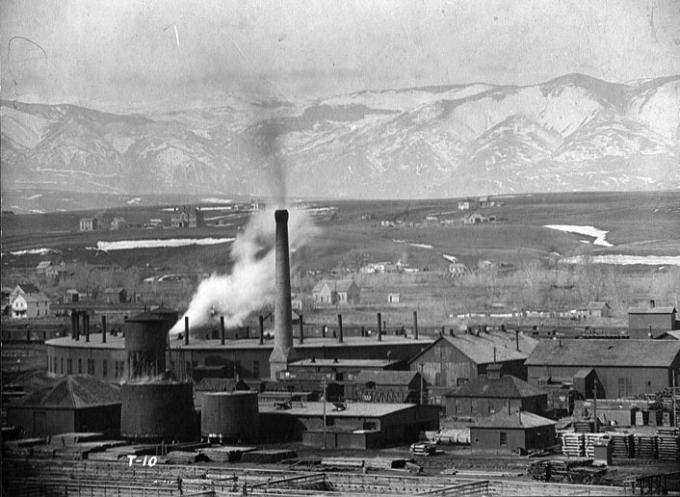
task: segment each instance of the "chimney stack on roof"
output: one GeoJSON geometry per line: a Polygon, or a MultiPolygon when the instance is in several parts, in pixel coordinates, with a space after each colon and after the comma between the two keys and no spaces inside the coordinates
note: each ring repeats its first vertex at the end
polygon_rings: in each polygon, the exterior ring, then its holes
{"type": "Polygon", "coordinates": [[[655,300],[653,299],[651,299],[649,303],[650,303],[650,308],[653,309],[655,308],[655,300]]]}

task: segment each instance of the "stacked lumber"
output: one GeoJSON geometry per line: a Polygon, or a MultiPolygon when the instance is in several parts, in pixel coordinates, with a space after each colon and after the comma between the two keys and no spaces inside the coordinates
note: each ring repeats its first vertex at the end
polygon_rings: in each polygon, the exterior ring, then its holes
{"type": "Polygon", "coordinates": [[[594,446],[606,444],[609,440],[609,434],[590,433],[586,433],[584,442],[585,448],[585,456],[589,458],[594,458],[594,446]]]}
{"type": "Polygon", "coordinates": [[[575,432],[580,433],[588,433],[593,432],[593,422],[589,420],[580,420],[578,421],[574,421],[573,426],[575,432]]]}
{"type": "Polygon", "coordinates": [[[657,436],[658,458],[662,460],[671,461],[680,461],[680,430],[677,428],[666,427],[657,429],[657,436]]]}
{"type": "Polygon", "coordinates": [[[630,458],[634,457],[634,438],[632,434],[615,433],[611,433],[610,436],[612,447],[612,456],[619,458],[630,458]]]}
{"type": "Polygon", "coordinates": [[[536,461],[530,464],[528,468],[528,473],[533,479],[543,481],[549,481],[551,477],[551,464],[549,460],[544,460],[542,461],[536,461]]]}
{"type": "Polygon", "coordinates": [[[634,454],[636,458],[652,459],[656,459],[658,455],[657,440],[656,435],[635,435],[634,440],[634,454]]]}
{"type": "Polygon", "coordinates": [[[276,463],[286,459],[291,459],[297,457],[297,455],[295,451],[284,449],[276,450],[278,449],[272,449],[270,450],[258,450],[247,452],[242,454],[242,461],[247,462],[261,464],[272,463],[276,463]]]}
{"type": "Polygon", "coordinates": [[[242,458],[242,453],[249,452],[256,450],[256,447],[223,446],[220,447],[214,447],[199,449],[199,452],[205,455],[211,461],[224,463],[227,462],[231,462],[240,461],[242,458]]]}
{"type": "Polygon", "coordinates": [[[420,442],[414,443],[410,446],[410,452],[415,455],[426,456],[436,453],[436,449],[435,445],[427,442],[420,442]]]}
{"type": "Polygon", "coordinates": [[[585,439],[583,433],[576,433],[564,432],[561,437],[562,447],[562,453],[570,457],[583,457],[585,454],[585,439]]]}

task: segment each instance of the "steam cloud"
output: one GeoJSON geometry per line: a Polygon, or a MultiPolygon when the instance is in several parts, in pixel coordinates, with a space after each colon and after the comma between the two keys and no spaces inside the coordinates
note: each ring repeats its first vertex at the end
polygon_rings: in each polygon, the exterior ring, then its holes
{"type": "MultiPolygon", "coordinates": [[[[275,233],[274,208],[253,213],[243,232],[235,240],[231,249],[231,254],[234,264],[231,274],[223,275],[214,274],[200,283],[184,316],[188,316],[190,327],[201,326],[208,322],[213,312],[225,317],[225,326],[232,327],[241,325],[250,314],[265,305],[273,302],[275,286],[275,253],[274,249],[275,233]]],[[[289,218],[289,240],[291,253],[307,244],[317,230],[311,218],[306,212],[299,210],[291,210],[289,218]]],[[[183,332],[183,318],[174,325],[170,333],[176,335],[183,332]]]]}

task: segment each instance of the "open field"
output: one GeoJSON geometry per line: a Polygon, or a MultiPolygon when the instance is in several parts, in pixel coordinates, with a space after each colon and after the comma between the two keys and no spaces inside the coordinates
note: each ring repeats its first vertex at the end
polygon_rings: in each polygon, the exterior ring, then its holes
{"type": "MultiPolygon", "coordinates": [[[[672,303],[680,297],[680,192],[647,193],[549,194],[493,197],[496,206],[477,210],[482,216],[495,216],[497,222],[469,225],[462,223],[463,212],[457,209],[458,199],[403,201],[377,201],[307,202],[305,207],[311,209],[319,233],[305,246],[293,253],[293,286],[298,295],[310,297],[313,285],[321,278],[355,278],[362,288],[362,307],[345,311],[347,323],[374,323],[376,310],[385,310],[397,322],[410,323],[412,310],[419,310],[421,323],[435,325],[448,323],[452,314],[487,308],[493,302],[508,308],[576,306],[592,300],[609,300],[618,314],[637,301],[655,297],[659,302],[672,303]],[[661,257],[663,262],[655,266],[592,265],[595,256],[624,255],[661,257]],[[400,262],[418,269],[419,273],[370,275],[358,273],[361,266],[378,261],[400,262]],[[590,226],[606,233],[604,240],[613,246],[594,245],[594,237],[547,228],[546,225],[590,226]],[[459,279],[446,277],[451,256],[466,264],[471,272],[459,279]],[[399,305],[387,305],[387,292],[401,293],[399,305]],[[477,269],[481,260],[493,263],[493,271],[477,269]],[[559,261],[581,256],[581,264],[564,264],[559,261]]],[[[197,229],[127,229],[119,231],[78,232],[79,217],[99,215],[104,211],[57,212],[48,214],[2,215],[2,280],[10,284],[35,277],[33,269],[41,259],[74,264],[82,272],[93,266],[111,268],[93,277],[103,279],[101,287],[117,285],[143,290],[142,279],[177,272],[196,276],[164,297],[162,288],[152,293],[156,299],[184,308],[202,274],[229,272],[231,243],[106,251],[96,250],[98,242],[180,239],[235,238],[248,221],[248,212],[214,211],[215,204],[202,204],[211,208],[205,214],[222,222],[197,229]],[[40,253],[29,253],[41,249],[49,249],[40,253]]],[[[143,204],[106,209],[108,216],[122,216],[130,223],[141,225],[156,217],[168,224],[172,205],[149,206],[146,200],[143,204]]],[[[98,283],[82,276],[45,290],[54,295],[62,293],[65,285],[96,287],[98,283]]],[[[335,308],[305,313],[310,321],[333,319],[335,308]]]]}

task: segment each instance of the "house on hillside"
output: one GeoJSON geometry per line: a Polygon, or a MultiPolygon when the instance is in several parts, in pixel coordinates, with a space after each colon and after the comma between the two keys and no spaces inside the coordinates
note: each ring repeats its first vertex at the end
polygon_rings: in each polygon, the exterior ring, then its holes
{"type": "Polygon", "coordinates": [[[387,296],[387,302],[391,304],[396,304],[400,302],[400,293],[394,292],[389,292],[387,296]]]}
{"type": "Polygon", "coordinates": [[[459,262],[451,262],[448,267],[448,272],[451,277],[455,278],[463,276],[468,270],[467,266],[463,263],[459,262]]]}
{"type": "Polygon", "coordinates": [[[36,266],[35,270],[36,274],[44,276],[47,269],[52,266],[52,262],[48,260],[46,261],[40,261],[38,265],[36,266]]]}
{"type": "Polygon", "coordinates": [[[128,224],[124,217],[114,217],[111,222],[109,226],[109,229],[114,231],[126,229],[128,226],[128,224]]]}
{"type": "Polygon", "coordinates": [[[599,301],[591,301],[582,309],[577,309],[577,314],[581,317],[610,317],[611,313],[611,308],[607,302],[599,301]]]}
{"type": "Polygon", "coordinates": [[[353,280],[322,280],[314,286],[312,291],[315,304],[328,304],[355,305],[360,303],[360,289],[353,280]]]}
{"type": "Polygon", "coordinates": [[[48,297],[34,285],[29,283],[25,283],[15,287],[9,298],[9,303],[11,311],[11,317],[14,319],[22,319],[48,317],[50,310],[50,301],[48,297]]]}
{"type": "Polygon", "coordinates": [[[559,340],[540,340],[526,361],[526,365],[528,382],[537,387],[550,383],[572,386],[582,398],[593,398],[593,392],[596,387],[598,398],[622,398],[658,392],[672,386],[672,375],[680,366],[680,341],[671,340],[627,339],[559,339],[559,340]]]}
{"type": "Polygon", "coordinates": [[[99,229],[99,220],[95,217],[86,217],[80,219],[79,226],[80,231],[84,232],[87,231],[95,231],[99,229]]]}
{"type": "Polygon", "coordinates": [[[76,289],[71,288],[66,290],[64,298],[64,303],[68,304],[75,303],[79,303],[81,300],[81,293],[76,289]]]}
{"type": "Polygon", "coordinates": [[[487,367],[487,373],[478,377],[445,394],[447,416],[464,417],[484,417],[503,411],[514,413],[521,411],[527,411],[539,414],[546,412],[547,406],[547,393],[543,390],[528,383],[514,376],[502,374],[502,364],[492,364],[487,367]]]}
{"type": "Polygon", "coordinates": [[[680,324],[677,320],[677,311],[674,307],[670,306],[657,307],[654,300],[650,300],[649,307],[638,307],[629,309],[628,313],[629,321],[629,327],[628,334],[630,338],[654,338],[667,331],[680,329],[680,324]]]}
{"type": "Polygon", "coordinates": [[[63,261],[59,264],[53,264],[46,268],[45,273],[45,277],[51,280],[55,280],[55,281],[59,280],[67,275],[68,271],[66,265],[63,261]]]}
{"type": "Polygon", "coordinates": [[[197,207],[184,206],[175,208],[171,216],[171,225],[175,228],[196,228],[205,226],[204,213],[197,207]]]}
{"type": "Polygon", "coordinates": [[[113,304],[124,303],[128,301],[128,297],[127,292],[124,288],[120,287],[116,288],[106,288],[103,292],[103,298],[105,302],[109,304],[113,304]]]}
{"type": "Polygon", "coordinates": [[[441,404],[445,394],[453,389],[486,373],[489,366],[493,364],[502,364],[505,373],[526,380],[526,372],[524,362],[537,344],[536,340],[520,332],[493,331],[489,332],[460,332],[442,336],[410,360],[408,365],[411,370],[421,371],[426,382],[430,385],[430,398],[441,404]]]}

